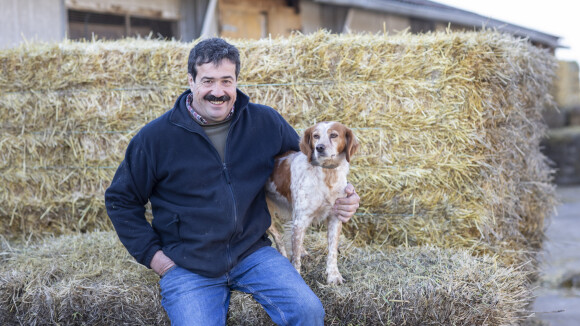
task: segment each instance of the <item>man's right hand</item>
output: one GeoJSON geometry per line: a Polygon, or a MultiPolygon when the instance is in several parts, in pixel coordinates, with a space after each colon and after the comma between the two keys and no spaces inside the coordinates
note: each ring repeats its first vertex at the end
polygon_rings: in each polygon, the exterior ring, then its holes
{"type": "Polygon", "coordinates": [[[158,274],[160,277],[172,267],[176,265],[171,259],[164,254],[162,250],[158,250],[155,254],[152,259],[150,265],[154,272],[158,274]]]}

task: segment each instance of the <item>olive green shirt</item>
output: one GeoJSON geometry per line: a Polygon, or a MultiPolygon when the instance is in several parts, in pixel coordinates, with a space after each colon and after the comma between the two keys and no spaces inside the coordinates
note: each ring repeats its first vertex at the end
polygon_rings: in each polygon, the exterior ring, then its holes
{"type": "Polygon", "coordinates": [[[206,125],[200,124],[218,152],[221,158],[222,162],[224,162],[224,157],[226,141],[229,129],[231,123],[231,119],[227,119],[226,121],[214,124],[208,124],[206,125]]]}

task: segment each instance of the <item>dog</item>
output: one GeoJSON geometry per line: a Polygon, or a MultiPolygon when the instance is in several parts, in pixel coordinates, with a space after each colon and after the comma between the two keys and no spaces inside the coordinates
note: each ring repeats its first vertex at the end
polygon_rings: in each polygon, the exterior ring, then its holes
{"type": "Polygon", "coordinates": [[[342,229],[342,223],[332,212],[332,208],[337,198],[346,197],[345,191],[350,160],[360,146],[352,131],[341,123],[331,121],[329,122],[320,122],[306,129],[300,143],[300,152],[290,151],[275,158],[275,167],[265,187],[266,191],[266,199],[271,215],[277,215],[280,221],[287,224],[291,221],[291,253],[288,257],[286,245],[273,223],[269,230],[280,253],[289,258],[296,269],[300,272],[301,266],[301,256],[306,253],[303,247],[303,241],[307,228],[314,222],[326,222],[327,226],[328,248],[327,265],[326,270],[328,284],[342,284],[344,280],[338,269],[337,262],[339,237],[342,229]]]}

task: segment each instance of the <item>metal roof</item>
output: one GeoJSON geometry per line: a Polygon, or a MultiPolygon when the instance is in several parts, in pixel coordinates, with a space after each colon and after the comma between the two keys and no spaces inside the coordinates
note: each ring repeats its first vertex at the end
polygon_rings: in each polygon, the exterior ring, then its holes
{"type": "Polygon", "coordinates": [[[560,37],[532,29],[512,24],[446,5],[432,1],[424,0],[313,0],[314,2],[347,7],[355,7],[375,11],[432,20],[475,28],[479,29],[483,27],[493,29],[529,39],[531,41],[543,44],[552,48],[561,48],[559,41],[560,37]]]}

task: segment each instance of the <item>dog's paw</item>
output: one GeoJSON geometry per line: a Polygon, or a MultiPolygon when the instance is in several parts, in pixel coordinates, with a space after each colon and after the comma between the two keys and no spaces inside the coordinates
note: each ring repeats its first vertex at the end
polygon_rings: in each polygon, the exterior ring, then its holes
{"type": "Polygon", "coordinates": [[[294,256],[293,259],[291,259],[292,264],[299,273],[300,273],[301,269],[301,262],[298,260],[294,259],[294,256]]]}
{"type": "Polygon", "coordinates": [[[329,272],[327,276],[327,283],[330,284],[339,285],[344,283],[344,280],[340,273],[337,271],[335,272],[329,272]]]}
{"type": "Polygon", "coordinates": [[[282,255],[287,258],[289,258],[285,249],[284,246],[279,246],[281,247],[277,247],[277,248],[281,255],[282,255]]]}

